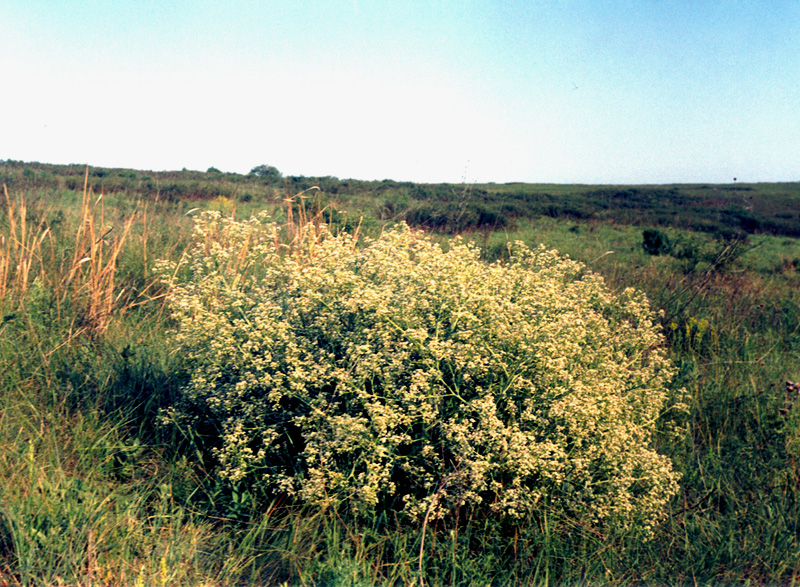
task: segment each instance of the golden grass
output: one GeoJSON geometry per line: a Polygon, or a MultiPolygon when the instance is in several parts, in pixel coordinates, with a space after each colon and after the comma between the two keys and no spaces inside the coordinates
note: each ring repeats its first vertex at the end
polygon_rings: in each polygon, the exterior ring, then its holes
{"type": "Polygon", "coordinates": [[[15,201],[10,197],[6,185],[3,189],[8,221],[8,235],[0,234],[0,297],[4,300],[14,299],[17,301],[26,294],[31,282],[31,273],[34,266],[38,265],[41,271],[41,245],[50,232],[49,228],[41,224],[35,227],[29,227],[27,207],[25,200],[20,197],[15,201]]]}
{"type": "Polygon", "coordinates": [[[87,330],[96,335],[106,331],[112,311],[123,312],[133,303],[121,304],[124,290],[118,290],[116,279],[117,261],[138,215],[134,213],[119,226],[107,225],[105,217],[103,193],[95,197],[88,185],[88,170],[87,166],[79,222],[75,234],[72,252],[66,259],[60,260],[55,250],[51,230],[44,219],[32,225],[27,202],[21,195],[15,198],[11,197],[5,184],[3,189],[6,211],[6,228],[0,234],[0,298],[4,302],[3,311],[12,312],[23,306],[33,284],[38,281],[40,286],[51,293],[59,316],[65,303],[79,310],[81,330],[87,330]]]}

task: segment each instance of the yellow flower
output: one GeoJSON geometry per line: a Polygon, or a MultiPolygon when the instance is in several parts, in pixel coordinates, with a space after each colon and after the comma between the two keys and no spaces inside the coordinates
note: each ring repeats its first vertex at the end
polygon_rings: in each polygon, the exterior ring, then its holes
{"type": "Polygon", "coordinates": [[[548,250],[513,243],[509,263],[483,264],[477,249],[456,239],[444,248],[404,225],[357,249],[351,236],[331,234],[324,226],[299,226],[289,235],[263,215],[242,223],[213,212],[199,216],[185,262],[189,278],[174,265],[161,264],[178,328],[175,336],[191,377],[170,417],[187,425],[210,425],[221,431],[216,455],[221,479],[234,483],[246,482],[323,507],[340,502],[361,513],[382,504],[399,504],[408,519],[445,516],[464,505],[512,517],[527,517],[544,496],[566,511],[588,511],[598,525],[619,517],[639,520],[647,531],[664,518],[666,503],[677,490],[678,476],[667,459],[652,448],[655,424],[667,401],[667,385],[674,373],[653,313],[643,294],[630,289],[615,295],[580,264],[548,250]]]}

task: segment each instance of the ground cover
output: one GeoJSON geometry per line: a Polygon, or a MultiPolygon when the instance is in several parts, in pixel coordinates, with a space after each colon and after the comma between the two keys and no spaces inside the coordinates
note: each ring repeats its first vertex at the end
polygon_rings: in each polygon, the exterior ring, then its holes
{"type": "Polygon", "coordinates": [[[183,172],[161,175],[129,170],[95,170],[27,164],[0,165],[7,188],[0,215],[0,582],[11,585],[421,584],[672,584],[795,584],[800,566],[800,399],[795,385],[800,376],[800,243],[786,226],[797,221],[798,185],[624,187],[570,186],[417,186],[392,182],[350,182],[326,178],[294,178],[281,184],[234,174],[183,172]],[[481,247],[486,261],[506,258],[508,239],[556,248],[602,275],[613,291],[632,286],[644,291],[657,309],[678,373],[671,390],[688,389],[690,412],[663,414],[655,444],[681,474],[680,489],[652,540],[621,530],[601,530],[577,523],[554,506],[526,527],[511,528],[474,514],[412,530],[388,532],[380,519],[355,520],[336,510],[260,501],[250,492],[219,483],[204,435],[158,425],[160,410],[171,405],[188,379],[171,348],[174,323],[163,305],[165,286],[155,278],[156,259],[180,260],[188,244],[195,215],[209,208],[241,219],[266,208],[283,227],[314,218],[336,229],[376,236],[391,223],[427,205],[431,211],[445,205],[442,233],[458,231],[481,247]],[[535,195],[546,193],[562,208],[541,211],[535,195]],[[646,250],[644,232],[658,231],[660,246],[646,250]],[[288,204],[285,199],[326,181],[328,191],[312,189],[288,204]],[[519,209],[501,214],[512,195],[519,209]],[[752,216],[712,212],[744,209],[752,216]],[[627,200],[630,212],[615,216],[627,200]],[[704,214],[713,224],[695,224],[704,214]]]}

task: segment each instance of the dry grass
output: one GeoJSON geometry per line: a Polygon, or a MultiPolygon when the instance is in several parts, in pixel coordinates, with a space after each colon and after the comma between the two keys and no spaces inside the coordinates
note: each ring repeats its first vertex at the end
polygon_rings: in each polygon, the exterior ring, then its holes
{"type": "MultiPolygon", "coordinates": [[[[88,167],[87,169],[81,211],[82,220],[76,234],[73,259],[65,275],[65,291],[69,292],[74,301],[83,306],[87,325],[94,333],[102,333],[107,329],[109,317],[125,291],[115,292],[115,277],[118,258],[137,216],[131,215],[120,228],[106,226],[103,193],[92,202],[93,193],[87,188],[88,180],[88,167]]],[[[119,312],[125,308],[117,308],[119,312]]]]}
{"type": "Polygon", "coordinates": [[[37,267],[42,271],[41,250],[42,243],[50,233],[50,229],[42,224],[33,227],[29,226],[27,205],[23,197],[14,200],[10,197],[6,185],[3,190],[6,206],[6,211],[8,222],[8,235],[0,234],[0,298],[7,300],[14,299],[17,303],[26,294],[31,282],[32,270],[37,267]]]}
{"type": "Polygon", "coordinates": [[[3,191],[6,207],[6,234],[0,233],[0,297],[5,302],[4,311],[12,312],[24,305],[33,284],[38,281],[40,286],[52,294],[57,314],[61,315],[66,304],[77,311],[73,314],[80,316],[80,330],[88,331],[94,335],[102,334],[108,328],[109,318],[113,312],[122,313],[135,303],[128,299],[123,303],[126,291],[118,289],[116,281],[117,262],[138,215],[132,214],[118,227],[106,223],[103,193],[96,197],[88,187],[88,171],[87,167],[79,222],[75,234],[72,254],[65,259],[59,258],[50,228],[44,219],[32,225],[26,200],[21,196],[12,199],[5,185],[3,191]]]}

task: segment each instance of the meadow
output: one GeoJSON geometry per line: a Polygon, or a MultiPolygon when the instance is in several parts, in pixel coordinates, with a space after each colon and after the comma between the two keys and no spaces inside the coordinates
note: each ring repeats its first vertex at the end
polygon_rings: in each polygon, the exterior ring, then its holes
{"type": "Polygon", "coordinates": [[[0,161],[0,481],[0,585],[642,585],[796,585],[800,579],[800,189],[800,183],[654,186],[502,185],[437,185],[282,176],[273,173],[233,174],[216,171],[151,172],[0,161]],[[465,514],[454,521],[396,527],[382,519],[349,515],[347,511],[261,496],[249,488],[220,482],[207,431],[163,425],[163,413],[175,404],[190,378],[175,343],[176,318],[167,306],[168,284],[157,276],[159,261],[177,262],[187,253],[195,220],[206,209],[239,220],[266,211],[282,230],[286,243],[308,221],[336,232],[375,238],[401,222],[426,231],[446,247],[455,235],[479,247],[484,262],[506,261],[511,240],[544,246],[583,263],[615,292],[631,286],[645,293],[656,310],[677,374],[668,387],[675,395],[685,394],[688,411],[665,411],[657,422],[656,446],[680,475],[680,491],[670,500],[666,517],[650,537],[621,527],[600,528],[565,515],[556,503],[542,503],[540,515],[526,525],[503,525],[486,516],[465,514]]]}

